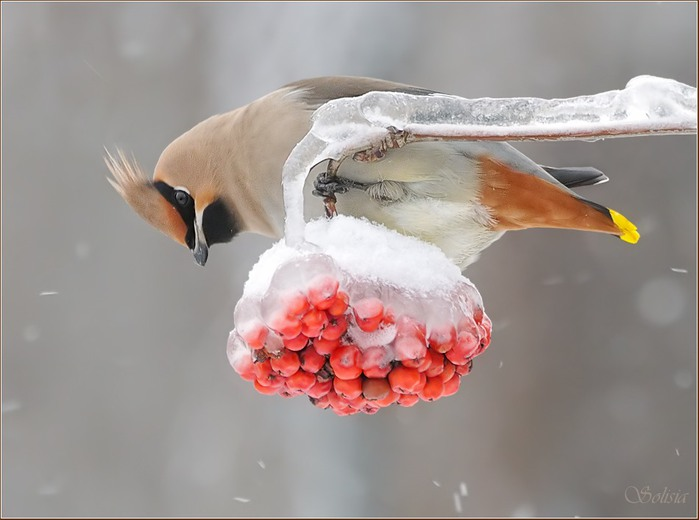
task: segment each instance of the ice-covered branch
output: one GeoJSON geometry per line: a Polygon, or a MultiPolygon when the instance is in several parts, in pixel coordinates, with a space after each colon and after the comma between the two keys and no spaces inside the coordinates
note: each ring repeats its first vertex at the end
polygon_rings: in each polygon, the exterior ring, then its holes
{"type": "Polygon", "coordinates": [[[341,160],[357,152],[381,146],[397,129],[401,134],[402,144],[424,140],[594,140],[603,138],[666,134],[692,134],[697,132],[697,89],[673,80],[647,76],[640,76],[630,80],[625,89],[566,99],[513,98],[509,99],[484,98],[471,100],[447,95],[419,96],[393,92],[371,92],[359,97],[333,100],[320,107],[313,116],[313,126],[303,140],[294,148],[283,168],[284,196],[287,213],[286,228],[287,244],[296,245],[303,243],[303,187],[307,174],[313,166],[328,159],[341,160]]]}

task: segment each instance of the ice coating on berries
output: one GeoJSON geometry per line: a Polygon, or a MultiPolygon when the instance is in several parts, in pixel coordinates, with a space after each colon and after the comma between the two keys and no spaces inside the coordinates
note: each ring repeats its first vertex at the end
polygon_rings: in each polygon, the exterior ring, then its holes
{"type": "Polygon", "coordinates": [[[431,402],[458,392],[461,377],[470,372],[474,360],[490,343],[491,323],[485,314],[479,292],[438,250],[426,255],[422,253],[434,247],[420,242],[418,247],[401,235],[398,239],[386,230],[379,230],[379,236],[391,235],[383,241],[395,242],[387,249],[375,243],[378,255],[343,238],[313,235],[314,231],[349,233],[350,238],[366,231],[371,236],[377,227],[360,220],[338,217],[310,227],[309,235],[318,239],[315,246],[297,249],[288,248],[281,242],[265,253],[253,269],[243,295],[234,312],[235,328],[229,336],[227,354],[231,366],[244,380],[251,381],[259,393],[290,398],[305,396],[318,408],[331,410],[338,415],[373,414],[388,406],[412,406],[421,401],[431,402]],[[412,271],[396,274],[402,267],[398,257],[409,259],[412,271]],[[333,226],[332,221],[345,222],[340,226],[333,226]]]}

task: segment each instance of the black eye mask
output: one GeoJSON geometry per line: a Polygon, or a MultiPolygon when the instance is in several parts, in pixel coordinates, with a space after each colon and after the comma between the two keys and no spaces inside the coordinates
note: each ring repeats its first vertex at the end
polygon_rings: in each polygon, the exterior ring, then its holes
{"type": "Polygon", "coordinates": [[[194,227],[195,221],[195,211],[193,199],[185,192],[180,190],[176,190],[163,181],[156,181],[154,184],[155,187],[161,194],[178,212],[187,227],[187,232],[185,238],[186,245],[192,250],[195,246],[195,231],[194,227]]]}

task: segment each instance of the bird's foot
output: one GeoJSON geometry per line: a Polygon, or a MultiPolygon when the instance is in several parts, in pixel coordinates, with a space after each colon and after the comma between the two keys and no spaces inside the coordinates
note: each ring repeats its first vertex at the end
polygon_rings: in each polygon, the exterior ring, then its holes
{"type": "Polygon", "coordinates": [[[329,218],[337,215],[336,204],[337,200],[336,195],[338,193],[342,194],[347,192],[351,189],[358,189],[365,190],[367,185],[338,176],[337,171],[339,163],[331,160],[326,171],[319,174],[314,181],[314,186],[313,195],[323,197],[326,215],[329,218]]]}
{"type": "Polygon", "coordinates": [[[336,175],[336,174],[327,171],[319,174],[314,181],[314,186],[313,195],[323,197],[330,197],[336,194],[342,194],[346,193],[351,189],[359,189],[364,190],[366,189],[366,185],[336,175]]]}
{"type": "Polygon", "coordinates": [[[353,160],[360,162],[375,162],[384,158],[388,150],[402,147],[408,143],[409,135],[408,133],[393,126],[388,126],[387,130],[389,133],[383,140],[370,148],[354,153],[353,160]]]}

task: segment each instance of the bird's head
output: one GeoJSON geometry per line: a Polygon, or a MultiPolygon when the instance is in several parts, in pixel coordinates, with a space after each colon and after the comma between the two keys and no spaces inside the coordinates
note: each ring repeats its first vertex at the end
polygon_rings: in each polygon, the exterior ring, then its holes
{"type": "Polygon", "coordinates": [[[146,221],[171,238],[191,250],[198,265],[204,266],[207,260],[209,247],[216,243],[230,242],[240,230],[239,222],[232,202],[225,197],[221,182],[217,182],[217,170],[190,151],[182,150],[175,142],[164,151],[159,160],[152,180],[147,178],[134,159],[119,151],[114,155],[106,152],[105,161],[113,177],[107,179],[129,205],[146,221]],[[201,170],[208,167],[207,171],[201,170]]]}

